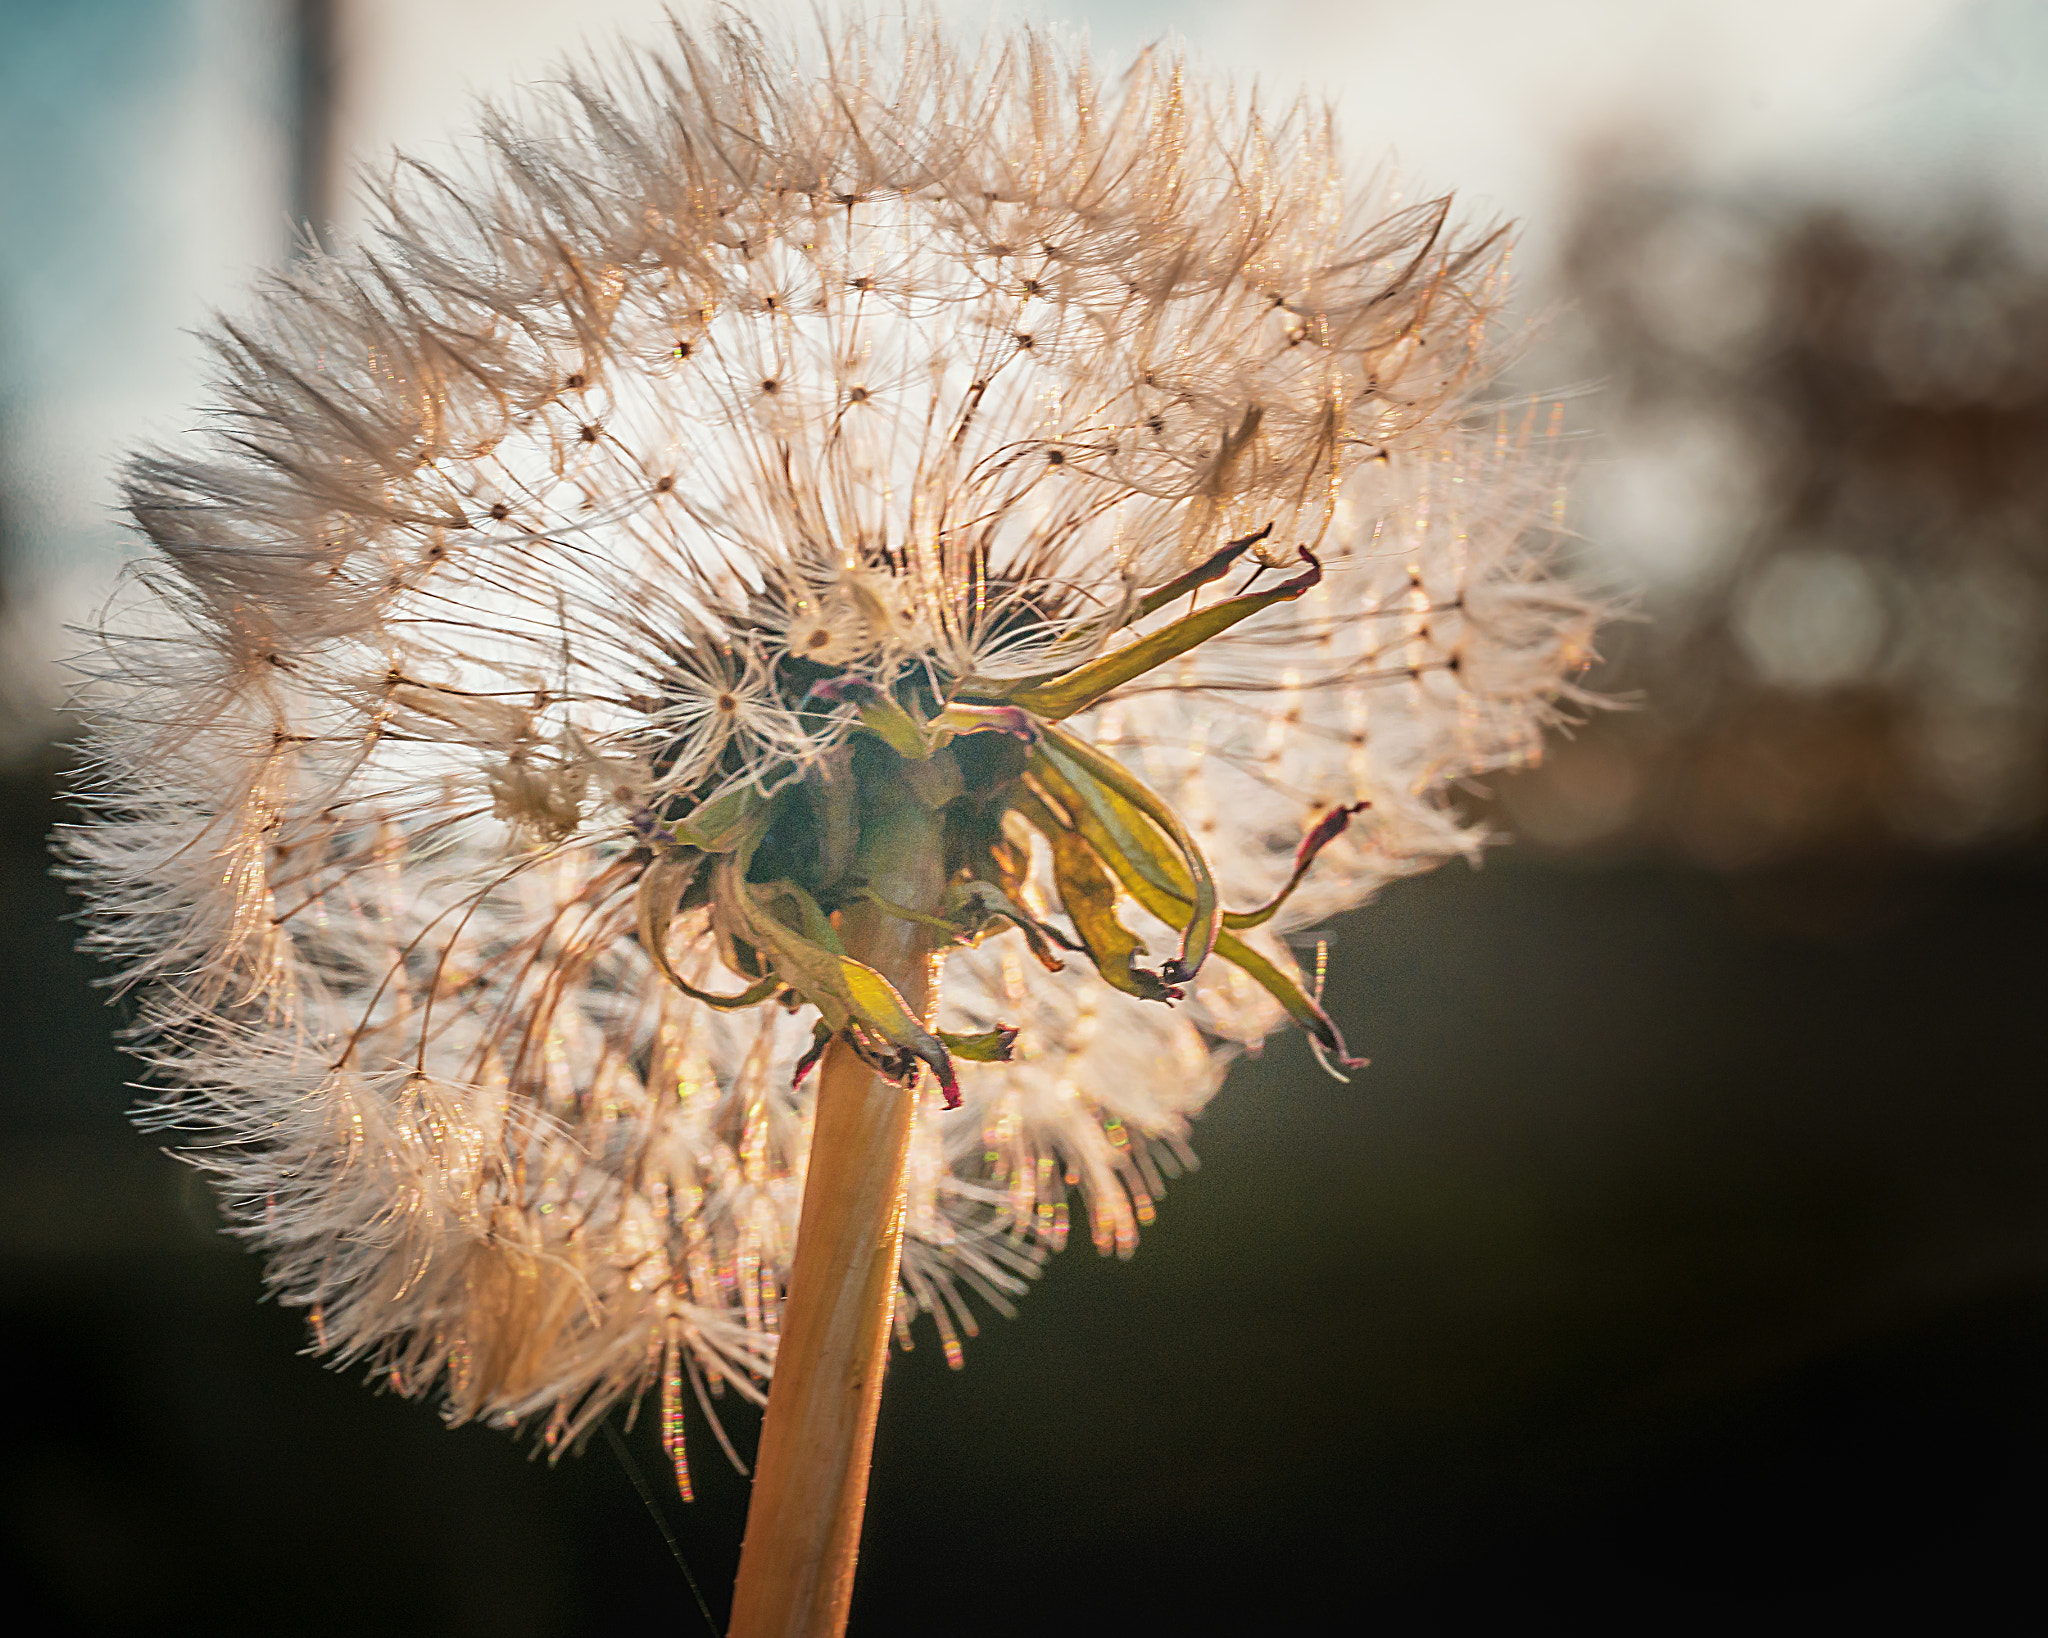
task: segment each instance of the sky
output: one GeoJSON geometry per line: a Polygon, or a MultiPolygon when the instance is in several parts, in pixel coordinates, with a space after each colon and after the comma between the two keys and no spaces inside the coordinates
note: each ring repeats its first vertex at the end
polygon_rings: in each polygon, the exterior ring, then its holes
{"type": "MultiPolygon", "coordinates": [[[[2048,6],[2026,0],[1441,0],[1425,5],[1367,0],[1077,0],[1016,11],[1085,30],[1105,66],[1176,29],[1200,67],[1229,72],[1275,98],[1302,89],[1331,101],[1362,170],[1390,160],[1415,196],[1455,190],[1472,216],[1519,218],[1518,277],[1532,307],[1544,303],[1548,272],[1583,165],[1597,155],[1668,155],[1704,178],[1738,186],[1821,187],[1910,202],[1968,161],[2012,187],[2039,189],[2048,142],[2048,6]]],[[[0,642],[42,666],[67,644],[56,622],[81,615],[134,544],[117,516],[116,476],[123,451],[183,434],[204,394],[205,353],[196,332],[288,251],[285,0],[97,0],[77,6],[0,0],[0,310],[0,522],[11,561],[0,642]]],[[[456,157],[479,97],[544,78],[565,52],[663,31],[654,0],[339,0],[338,232],[361,224],[359,177],[400,147],[443,162],[456,157]]],[[[989,8],[945,0],[940,9],[977,28],[989,8]]]]}
{"type": "MultiPolygon", "coordinates": [[[[1853,172],[1895,119],[1915,109],[1936,127],[1956,122],[1948,101],[1996,100],[2002,37],[2013,32],[2005,0],[1727,0],[1433,0],[1428,6],[1372,0],[1083,0],[1012,12],[1085,28],[1105,65],[1149,40],[1178,31],[1198,63],[1283,96],[1303,89],[1334,104],[1355,153],[1368,164],[1390,156],[1421,192],[1459,191],[1474,211],[1524,218],[1531,250],[1541,256],[1581,156],[1608,144],[1662,145],[1729,176],[1787,164],[1816,173],[1853,172]]],[[[350,0],[347,42],[358,68],[342,105],[345,146],[360,157],[399,147],[446,154],[477,93],[540,76],[561,52],[623,32],[651,39],[661,28],[649,0],[585,0],[575,8],[488,0],[350,0]]],[[[973,28],[990,8],[954,2],[940,8],[973,28]]]]}
{"type": "Polygon", "coordinates": [[[286,252],[285,92],[275,0],[0,0],[0,291],[0,540],[5,549],[0,628],[0,762],[37,744],[47,729],[47,711],[68,685],[58,662],[78,645],[64,628],[98,603],[134,542],[118,518],[117,474],[123,453],[148,440],[177,438],[192,422],[204,375],[204,350],[195,333],[215,308],[235,305],[251,276],[286,252]]]}

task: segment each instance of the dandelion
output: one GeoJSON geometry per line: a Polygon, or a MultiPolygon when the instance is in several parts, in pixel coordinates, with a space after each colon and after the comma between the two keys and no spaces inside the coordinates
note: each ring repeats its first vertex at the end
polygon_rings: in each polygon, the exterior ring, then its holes
{"type": "Polygon", "coordinates": [[[91,820],[64,842],[106,950],[139,991],[137,1041],[159,1084],[145,1118],[180,1137],[323,1350],[463,1419],[529,1424],[559,1450],[651,1384],[685,1492],[684,1403],[773,1384],[747,1556],[800,1536],[767,1499],[803,1491],[837,1521],[741,1586],[742,1613],[771,1580],[842,1621],[886,1335],[929,1313],[949,1356],[1074,1233],[1128,1256],[1230,1056],[1292,1018],[1337,1074],[1356,1063],[1283,937],[1477,841],[1445,800],[1457,779],[1529,758],[1587,652],[1594,610],[1546,569],[1555,477],[1534,412],[1477,412],[1503,287],[1503,239],[1457,231],[1443,202],[1403,206],[1345,189],[1325,116],[1240,106],[1155,51],[1112,85],[1038,33],[959,51],[928,18],[848,25],[797,48],[727,23],[489,117],[477,176],[400,166],[372,244],[279,275],[249,321],[221,326],[218,422],[201,452],[137,460],[128,501],[153,546],[94,650],[91,820]]]}

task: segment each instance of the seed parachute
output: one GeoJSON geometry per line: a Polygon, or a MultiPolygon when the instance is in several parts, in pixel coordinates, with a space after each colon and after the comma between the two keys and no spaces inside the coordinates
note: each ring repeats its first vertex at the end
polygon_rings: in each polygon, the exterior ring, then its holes
{"type": "Polygon", "coordinates": [[[1078,1213],[1098,1249],[1129,1254],[1229,1057],[1292,1019],[1339,1074],[1356,1063],[1284,940],[1389,881],[1478,844],[1446,800],[1454,781],[1530,758],[1586,659],[1597,610],[1551,571],[1557,478],[1547,413],[1482,407],[1504,287],[1504,238],[1458,228],[1448,207],[1346,190],[1326,116],[1204,88],[1161,51],[1109,81],[1046,35],[994,36],[977,52],[916,18],[829,26],[790,44],[733,23],[623,57],[490,116],[467,172],[399,166],[368,245],[299,262],[214,336],[220,367],[210,433],[132,465],[127,499],[151,545],[89,654],[89,819],[64,841],[94,932],[138,995],[136,1042],[157,1080],[146,1118],[177,1135],[324,1350],[467,1418],[538,1423],[556,1446],[656,1380],[678,1459],[685,1397],[768,1380],[812,1137],[816,1059],[834,1042],[922,1095],[909,1148],[899,1333],[929,1313],[950,1356],[981,1306],[1005,1312],[1078,1213]],[[932,1018],[842,936],[853,914],[914,921],[944,960],[932,1018]],[[893,898],[877,839],[913,834],[937,874],[930,903],[893,898]]]}

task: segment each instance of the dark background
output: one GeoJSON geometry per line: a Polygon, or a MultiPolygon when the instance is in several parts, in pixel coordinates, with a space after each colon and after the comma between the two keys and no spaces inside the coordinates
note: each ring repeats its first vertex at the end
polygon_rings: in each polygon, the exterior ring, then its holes
{"type": "MultiPolygon", "coordinates": [[[[1175,1185],[1133,1262],[1061,1255],[1013,1322],[992,1321],[955,1374],[931,1339],[893,1366],[879,1440],[855,1632],[1108,1630],[1112,1625],[1262,1632],[1295,1617],[1418,1632],[1469,1619],[1555,1616],[1674,1631],[1714,1616],[1920,1612],[1928,1619],[2035,1603],[2048,1435],[2048,1123],[2039,1028],[2048,881],[2037,854],[1798,863],[1734,877],[1662,862],[1586,864],[1507,853],[1398,886],[1337,928],[1335,1011],[1375,1063],[1349,1088],[1323,1079],[1292,1036],[1237,1070],[1197,1132],[1203,1167],[1175,1185]]],[[[219,1237],[203,1190],[122,1121],[124,1069],[42,863],[48,787],[26,774],[6,786],[0,1270],[12,1428],[0,1456],[6,1599],[47,1631],[599,1633],[642,1621],[701,1631],[683,1577],[605,1442],[550,1468],[505,1434],[462,1428],[306,1359],[302,1318],[261,1303],[255,1262],[219,1237]]],[[[698,1502],[663,1502],[683,1552],[722,1618],[746,1497],[692,1410],[698,1502]]],[[[652,1486],[664,1475],[645,1419],[628,1442],[652,1486]]]]}
{"type": "MultiPolygon", "coordinates": [[[[1544,766],[1459,795],[1520,842],[1396,887],[1333,929],[1331,1009],[1372,1066],[1347,1087],[1323,1079],[1292,1035],[1238,1066],[1195,1132],[1203,1166],[1174,1185],[1130,1264],[1064,1252],[1010,1322],[992,1318],[952,1373],[930,1334],[891,1367],[853,1631],[1458,1630],[1484,1619],[1649,1631],[1873,1618],[2003,1631],[2037,1605],[2048,1461],[2048,827],[2048,232],[1994,189],[1965,179],[1907,208],[1763,179],[1714,179],[1642,144],[1588,159],[1557,242],[1558,317],[1523,378],[1600,384],[1572,405],[1594,498],[1626,479],[1696,559],[1634,588],[1595,683],[1623,703],[1557,743],[1544,766]]],[[[66,751],[16,624],[52,548],[17,459],[41,395],[92,383],[159,327],[129,287],[150,272],[145,232],[94,217],[104,175],[136,182],[153,125],[62,128],[74,83],[122,107],[164,78],[193,8],[178,0],[92,0],[74,12],[0,0],[17,64],[9,154],[54,156],[0,219],[98,248],[78,263],[1,257],[0,541],[0,795],[0,811],[0,1447],[0,1609],[33,1632],[565,1634],[709,1630],[625,1467],[604,1439],[551,1467],[504,1433],[463,1428],[310,1360],[301,1317],[262,1302],[257,1263],[220,1235],[205,1189],[125,1120],[130,1072],[46,861],[66,751]],[[72,291],[92,321],[31,304],[72,291]],[[50,374],[76,329],[86,367],[50,374]]],[[[293,220],[322,216],[335,167],[323,110],[346,66],[337,0],[277,0],[278,164],[293,220]]],[[[747,1491],[690,1408],[697,1503],[676,1500],[644,1417],[625,1442],[718,1619],[728,1603],[747,1491]]],[[[1586,572],[1620,581],[1602,540],[1628,530],[1590,508],[1586,572]]]]}

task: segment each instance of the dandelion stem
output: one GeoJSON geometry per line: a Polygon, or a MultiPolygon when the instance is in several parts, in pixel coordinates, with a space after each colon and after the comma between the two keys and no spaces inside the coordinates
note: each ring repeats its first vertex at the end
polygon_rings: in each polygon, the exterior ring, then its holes
{"type": "MultiPolygon", "coordinates": [[[[845,1631],[896,1290],[903,1224],[905,1160],[917,1094],[883,1080],[842,1040],[833,1042],[823,1062],[803,1203],[734,1599],[731,1638],[830,1638],[845,1631]]],[[[935,818],[906,794],[900,805],[864,825],[862,872],[892,902],[936,912],[943,897],[943,850],[935,818]]],[[[913,1010],[928,1017],[934,995],[932,939],[925,927],[862,902],[843,911],[840,933],[849,953],[888,977],[913,1010]]]]}

